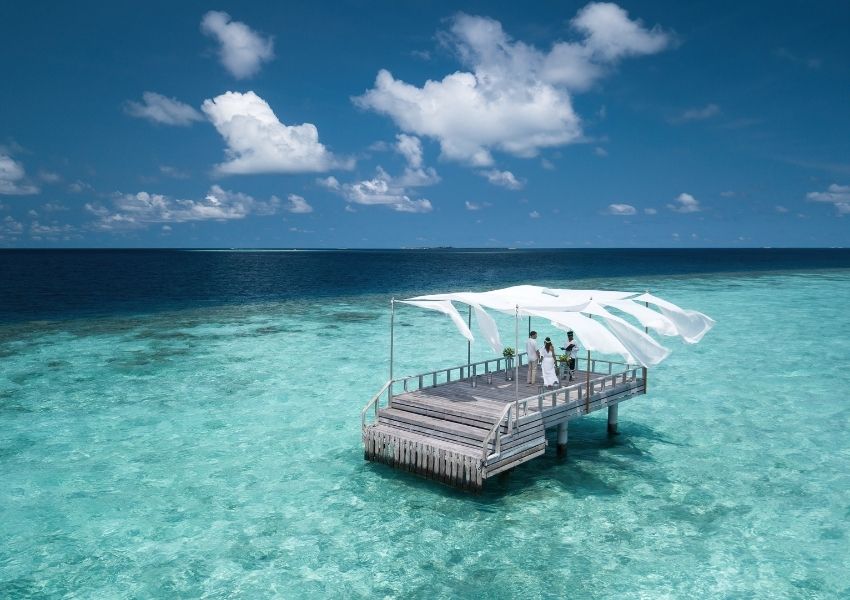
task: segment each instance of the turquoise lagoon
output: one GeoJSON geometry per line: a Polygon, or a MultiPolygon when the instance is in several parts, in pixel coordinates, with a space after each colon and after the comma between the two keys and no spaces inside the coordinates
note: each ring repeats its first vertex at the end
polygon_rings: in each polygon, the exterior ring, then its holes
{"type": "MultiPolygon", "coordinates": [[[[568,457],[557,459],[553,443],[546,455],[489,484],[481,495],[470,495],[362,460],[359,410],[387,379],[389,310],[386,294],[205,307],[0,325],[0,598],[325,598],[334,597],[511,598],[682,598],[830,598],[850,596],[850,373],[850,319],[844,305],[850,296],[850,270],[540,281],[551,285],[646,290],[714,317],[718,325],[695,347],[663,339],[674,351],[666,362],[650,372],[649,393],[620,407],[620,436],[607,437],[603,414],[571,424],[568,457]]],[[[466,345],[447,319],[407,307],[397,311],[397,373],[411,373],[465,362],[466,345]]],[[[501,321],[506,344],[514,323],[501,321]]],[[[545,336],[558,333],[536,323],[545,336]]]]}

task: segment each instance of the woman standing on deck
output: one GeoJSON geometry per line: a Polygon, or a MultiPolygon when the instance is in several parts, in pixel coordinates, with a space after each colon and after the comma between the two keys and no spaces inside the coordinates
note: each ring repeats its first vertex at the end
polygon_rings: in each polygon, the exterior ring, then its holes
{"type": "Polygon", "coordinates": [[[559,381],[555,368],[555,358],[554,347],[551,341],[547,339],[545,343],[543,351],[541,352],[542,360],[542,372],[544,383],[549,388],[559,381]]]}

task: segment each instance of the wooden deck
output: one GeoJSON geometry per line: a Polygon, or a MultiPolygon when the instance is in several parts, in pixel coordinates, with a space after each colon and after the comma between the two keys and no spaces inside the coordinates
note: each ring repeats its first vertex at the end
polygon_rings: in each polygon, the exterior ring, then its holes
{"type": "Polygon", "coordinates": [[[609,427],[612,415],[616,427],[616,405],[624,400],[646,392],[646,370],[632,366],[595,360],[590,363],[590,381],[587,370],[576,371],[573,383],[562,380],[560,388],[548,390],[541,387],[542,377],[538,368],[537,383],[533,386],[526,383],[526,365],[519,368],[519,403],[514,381],[505,381],[504,370],[493,372],[488,361],[479,364],[484,369],[459,367],[438,372],[445,375],[445,381],[439,381],[436,373],[406,377],[387,385],[363,410],[363,436],[366,459],[391,465],[455,486],[475,490],[481,489],[486,479],[543,454],[547,445],[545,429],[559,427],[559,443],[566,443],[567,422],[609,406],[609,427]],[[366,413],[374,405],[374,422],[366,423],[366,413]],[[474,373],[486,372],[474,376],[475,387],[468,375],[470,370],[474,373]],[[386,395],[387,406],[379,407],[380,399],[386,395]],[[452,380],[453,369],[459,376],[452,380]]]}

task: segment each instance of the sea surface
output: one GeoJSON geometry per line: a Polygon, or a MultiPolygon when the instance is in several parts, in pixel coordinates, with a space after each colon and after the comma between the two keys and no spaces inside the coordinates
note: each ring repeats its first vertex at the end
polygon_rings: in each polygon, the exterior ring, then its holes
{"type": "MultiPolygon", "coordinates": [[[[850,596],[850,250],[639,250],[443,251],[0,251],[0,598],[14,598],[825,598],[850,596]],[[649,375],[649,393],[620,406],[620,436],[606,436],[604,412],[571,423],[568,457],[556,458],[554,438],[546,455],[488,483],[483,494],[471,495],[363,460],[359,411],[388,377],[389,300],[426,292],[491,289],[519,283],[645,291],[712,316],[718,323],[697,346],[662,338],[673,354],[649,375]]],[[[466,344],[446,317],[402,305],[396,311],[396,373],[415,373],[466,362],[466,344]]],[[[513,321],[499,317],[504,343],[512,343],[513,321]]],[[[473,358],[490,357],[486,344],[473,344],[473,358]]],[[[549,324],[534,321],[542,335],[560,335],[549,324]]]]}

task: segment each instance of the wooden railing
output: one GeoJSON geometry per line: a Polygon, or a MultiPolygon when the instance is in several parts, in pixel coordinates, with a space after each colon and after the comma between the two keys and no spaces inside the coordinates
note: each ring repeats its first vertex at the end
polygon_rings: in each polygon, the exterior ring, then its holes
{"type": "MultiPolygon", "coordinates": [[[[383,396],[385,391],[388,391],[391,385],[392,381],[387,381],[381,389],[364,407],[361,412],[361,425],[365,430],[366,424],[367,413],[370,407],[374,406],[374,417],[376,421],[378,417],[379,406],[381,397],[383,396]]],[[[388,403],[390,399],[388,395],[388,403]]]]}
{"type": "MultiPolygon", "coordinates": [[[[396,393],[396,384],[401,384],[404,392],[414,391],[436,386],[454,381],[469,379],[482,375],[504,373],[508,359],[504,357],[500,357],[469,364],[435,370],[420,374],[403,376],[393,380],[390,394],[396,393]]],[[[519,362],[511,366],[511,371],[524,366],[525,353],[521,353],[512,359],[519,362]]]]}

